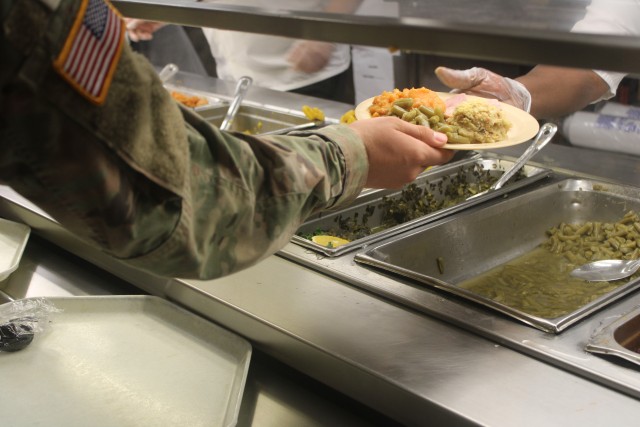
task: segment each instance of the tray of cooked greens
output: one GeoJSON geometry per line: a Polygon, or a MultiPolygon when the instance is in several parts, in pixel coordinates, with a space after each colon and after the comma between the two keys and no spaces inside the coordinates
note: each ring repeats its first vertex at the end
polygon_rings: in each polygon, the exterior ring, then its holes
{"type": "Polygon", "coordinates": [[[533,183],[550,175],[552,170],[531,165],[526,165],[499,190],[485,191],[513,165],[514,161],[498,158],[477,156],[452,164],[431,169],[422,174],[413,182],[398,190],[379,190],[363,192],[351,206],[336,212],[323,212],[304,223],[298,230],[292,241],[297,244],[332,257],[341,255],[365,245],[410,229],[419,225],[436,220],[450,214],[500,196],[533,183]]]}

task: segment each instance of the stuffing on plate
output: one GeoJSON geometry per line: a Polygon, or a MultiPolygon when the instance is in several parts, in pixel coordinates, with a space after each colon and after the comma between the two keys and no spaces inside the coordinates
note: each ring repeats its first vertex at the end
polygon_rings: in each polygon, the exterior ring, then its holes
{"type": "Polygon", "coordinates": [[[507,134],[512,125],[505,117],[503,112],[500,108],[482,100],[469,100],[459,104],[450,116],[445,119],[447,123],[465,130],[463,133],[471,139],[471,143],[491,143],[501,141],[507,139],[507,134]]]}

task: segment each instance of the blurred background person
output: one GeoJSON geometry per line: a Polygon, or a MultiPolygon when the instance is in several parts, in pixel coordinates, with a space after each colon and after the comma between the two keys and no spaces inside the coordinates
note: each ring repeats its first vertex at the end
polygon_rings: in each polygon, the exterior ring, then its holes
{"type": "MultiPolygon", "coordinates": [[[[216,67],[216,77],[234,82],[243,76],[251,76],[254,85],[280,91],[287,91],[352,104],[356,101],[351,60],[351,47],[347,45],[309,40],[300,40],[283,37],[208,28],[202,29],[216,67]]],[[[359,6],[362,0],[273,0],[268,6],[275,8],[333,13],[353,13],[359,6]]],[[[153,40],[157,31],[165,24],[138,20],[130,20],[127,26],[129,37],[133,40],[153,40]]],[[[262,2],[258,0],[235,0],[233,6],[260,7],[262,2]]],[[[216,3],[218,0],[203,0],[203,3],[216,3]]]]}

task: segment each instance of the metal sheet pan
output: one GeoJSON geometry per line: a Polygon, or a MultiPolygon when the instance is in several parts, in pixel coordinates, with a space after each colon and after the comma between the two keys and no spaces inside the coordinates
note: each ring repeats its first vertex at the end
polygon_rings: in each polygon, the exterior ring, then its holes
{"type": "MultiPolygon", "coordinates": [[[[294,110],[274,105],[263,104],[245,100],[240,107],[229,131],[256,134],[283,134],[291,131],[306,130],[328,124],[334,124],[340,122],[336,119],[326,118],[323,123],[310,121],[302,110],[294,110]]],[[[179,92],[188,96],[197,96],[205,103],[192,109],[214,126],[220,126],[228,110],[232,98],[211,92],[194,89],[188,86],[172,84],[165,84],[165,88],[170,92],[179,92]]]]}
{"type": "MultiPolygon", "coordinates": [[[[244,102],[239,108],[236,116],[231,125],[230,131],[243,132],[257,135],[265,133],[273,133],[296,126],[311,123],[304,115],[301,111],[295,114],[290,110],[281,109],[244,102]]],[[[202,107],[198,109],[198,113],[206,120],[212,124],[219,127],[222,123],[228,109],[228,105],[220,106],[202,107]]]]}
{"type": "Polygon", "coordinates": [[[0,400],[0,419],[3,425],[20,426],[48,425],[55,426],[232,426],[236,424],[250,359],[251,347],[247,341],[159,297],[147,296],[100,296],[96,297],[52,297],[47,300],[63,311],[50,317],[50,327],[23,350],[12,353],[0,353],[0,377],[2,381],[3,396],[0,400]]]}
{"type": "Polygon", "coordinates": [[[228,101],[218,96],[211,93],[197,90],[182,86],[170,84],[165,84],[165,88],[171,93],[174,92],[178,92],[187,96],[193,96],[198,97],[202,100],[203,104],[195,107],[192,107],[194,111],[199,112],[211,108],[218,107],[227,108],[228,108],[228,101]]]}
{"type": "Polygon", "coordinates": [[[0,218],[0,282],[6,279],[11,273],[17,269],[28,240],[31,230],[29,226],[19,223],[0,218]]]}
{"type": "Polygon", "coordinates": [[[452,164],[435,168],[420,175],[413,183],[436,201],[436,203],[447,201],[444,206],[425,215],[376,232],[375,228],[382,224],[385,210],[382,206],[383,198],[396,199],[401,196],[401,190],[380,190],[364,192],[356,200],[352,206],[337,212],[324,213],[304,223],[298,230],[292,241],[297,244],[332,257],[338,256],[366,245],[397,234],[489,200],[502,196],[509,192],[531,184],[551,174],[551,170],[530,165],[525,165],[518,176],[511,179],[503,188],[474,197],[472,193],[466,193],[463,199],[453,204],[448,203],[459,197],[448,194],[461,182],[469,184],[489,184],[496,180],[512,165],[513,161],[485,156],[477,156],[452,164]],[[331,248],[317,244],[302,235],[310,235],[319,230],[332,230],[338,222],[346,219],[361,223],[366,216],[366,225],[372,229],[371,234],[351,241],[347,244],[331,248]]]}
{"type": "Polygon", "coordinates": [[[568,179],[494,203],[485,205],[471,212],[464,212],[439,222],[421,227],[410,233],[405,233],[355,256],[356,262],[392,272],[496,310],[544,331],[558,333],[597,310],[636,289],[640,284],[640,280],[631,280],[615,289],[572,312],[554,319],[537,317],[464,289],[459,284],[531,251],[546,239],[546,231],[560,223],[576,223],[588,221],[617,222],[628,210],[640,211],[640,189],[591,180],[568,179]],[[437,262],[438,257],[444,261],[446,268],[440,269],[437,262]]]}

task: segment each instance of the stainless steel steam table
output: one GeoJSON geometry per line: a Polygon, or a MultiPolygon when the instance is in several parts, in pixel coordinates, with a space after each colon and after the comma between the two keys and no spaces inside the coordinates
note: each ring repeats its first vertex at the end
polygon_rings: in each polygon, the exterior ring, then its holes
{"type": "MultiPolygon", "coordinates": [[[[402,424],[411,425],[565,426],[636,425],[640,415],[640,399],[614,385],[590,379],[589,369],[608,362],[582,350],[588,336],[577,339],[568,357],[575,357],[580,370],[570,369],[538,355],[553,353],[555,336],[536,331],[478,307],[463,304],[446,295],[431,295],[431,301],[444,313],[479,320],[479,329],[520,331],[524,341],[518,345],[537,347],[532,351],[519,351],[511,340],[502,340],[466,327],[449,316],[431,315],[398,302],[393,293],[409,293],[406,283],[391,287],[388,295],[382,295],[353,284],[349,278],[326,274],[279,255],[272,256],[254,267],[218,280],[196,281],[162,279],[135,271],[88,248],[64,231],[55,221],[6,187],[0,189],[0,215],[29,224],[35,234],[83,258],[98,268],[122,279],[123,287],[114,292],[131,292],[132,288],[168,298],[249,339],[255,348],[402,424]]],[[[640,159],[631,157],[552,144],[535,161],[554,168],[602,177],[631,185],[640,185],[640,159]]],[[[613,314],[640,305],[640,296],[636,293],[584,321],[579,330],[586,331],[595,328],[613,314]]],[[[255,89],[247,99],[285,103],[307,101],[290,94],[274,94],[255,89]]],[[[348,106],[327,102],[317,103],[330,117],[339,117],[348,106]]],[[[640,369],[618,363],[615,368],[637,380],[640,369]]],[[[191,84],[217,87],[217,94],[229,89],[220,83],[195,79],[191,84]]],[[[64,276],[65,262],[63,256],[52,269],[64,276]]],[[[505,156],[516,156],[522,147],[501,150],[505,156]]],[[[375,274],[363,271],[362,280],[378,280],[375,274]]],[[[284,251],[299,251],[290,243],[284,251]]],[[[68,286],[74,287],[76,278],[69,278],[68,286]]],[[[99,283],[93,291],[102,292],[99,283]]]]}

